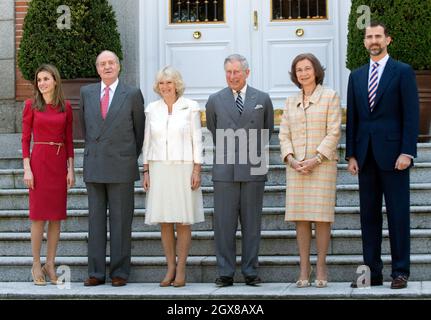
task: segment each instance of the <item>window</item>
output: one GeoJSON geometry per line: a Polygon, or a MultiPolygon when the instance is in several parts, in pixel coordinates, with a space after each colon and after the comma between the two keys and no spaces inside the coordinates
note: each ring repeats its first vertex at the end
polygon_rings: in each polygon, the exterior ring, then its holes
{"type": "Polygon", "coordinates": [[[283,20],[296,20],[300,19],[305,20],[310,19],[327,19],[327,0],[272,0],[272,21],[283,20]]]}
{"type": "Polygon", "coordinates": [[[177,24],[182,23],[209,23],[224,22],[224,0],[170,0],[170,15],[171,23],[177,24]]]}

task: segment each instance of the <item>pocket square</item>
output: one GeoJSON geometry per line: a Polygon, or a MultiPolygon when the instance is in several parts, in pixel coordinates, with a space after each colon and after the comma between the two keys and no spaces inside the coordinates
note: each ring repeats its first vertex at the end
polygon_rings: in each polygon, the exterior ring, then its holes
{"type": "Polygon", "coordinates": [[[255,105],[257,106],[253,109],[263,109],[263,106],[259,104],[260,105],[255,105]]]}

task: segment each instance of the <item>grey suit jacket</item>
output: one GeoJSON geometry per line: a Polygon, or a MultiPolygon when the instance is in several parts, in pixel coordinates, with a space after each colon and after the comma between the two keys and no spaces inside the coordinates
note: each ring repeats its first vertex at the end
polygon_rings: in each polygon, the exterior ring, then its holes
{"type": "MultiPolygon", "coordinates": [[[[257,153],[252,149],[252,153],[261,156],[261,151],[269,142],[274,126],[274,118],[272,102],[268,94],[248,86],[244,103],[244,111],[240,115],[237,109],[231,88],[225,88],[209,97],[206,106],[206,115],[207,127],[212,134],[215,145],[224,141],[217,141],[216,129],[232,129],[236,131],[244,128],[247,135],[247,141],[249,141],[251,129],[256,129],[257,135],[257,153]],[[269,132],[268,139],[263,139],[261,136],[262,129],[268,129],[269,132]]],[[[228,145],[225,140],[223,151],[224,164],[220,164],[216,162],[217,156],[217,146],[214,154],[213,175],[213,181],[235,182],[244,181],[266,181],[266,174],[252,174],[251,168],[258,168],[261,164],[255,164],[255,161],[250,161],[248,142],[245,147],[247,150],[247,162],[242,165],[239,156],[240,147],[238,144],[239,139],[236,139],[235,148],[235,162],[230,165],[227,156],[228,145]]],[[[244,145],[241,150],[244,151],[244,145]]]]}
{"type": "Polygon", "coordinates": [[[121,183],[132,182],[140,179],[138,168],[138,158],[142,148],[144,136],[145,117],[144,110],[144,100],[140,89],[129,87],[120,80],[111,103],[105,120],[101,117],[100,102],[101,83],[91,84],[81,88],[80,97],[80,116],[85,140],[84,163],[84,181],[95,183],[121,183]]]}

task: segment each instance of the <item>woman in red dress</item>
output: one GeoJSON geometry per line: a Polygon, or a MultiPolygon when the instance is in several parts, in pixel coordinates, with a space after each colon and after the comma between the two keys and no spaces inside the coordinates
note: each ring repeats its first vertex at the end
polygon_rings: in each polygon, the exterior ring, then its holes
{"type": "Polygon", "coordinates": [[[66,219],[66,205],[67,189],[73,186],[75,181],[74,174],[74,156],[72,132],[72,109],[69,101],[65,101],[62,89],[60,76],[58,70],[53,65],[43,65],[35,72],[34,87],[35,97],[26,101],[23,113],[22,140],[24,171],[24,183],[29,189],[29,204],[31,224],[31,239],[33,259],[32,274],[34,285],[46,285],[45,276],[48,276],[52,284],[57,284],[58,280],[56,275],[55,264],[56,250],[60,235],[61,220],[66,219]],[[47,253],[45,266],[41,267],[40,254],[46,220],[49,221],[47,233],[47,253]],[[30,143],[33,135],[33,147],[30,157],[30,143]]]}

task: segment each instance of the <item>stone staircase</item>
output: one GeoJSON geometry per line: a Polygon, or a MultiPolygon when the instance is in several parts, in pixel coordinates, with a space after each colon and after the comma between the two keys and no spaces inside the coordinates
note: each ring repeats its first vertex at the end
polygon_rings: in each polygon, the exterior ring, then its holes
{"type": "MultiPolygon", "coordinates": [[[[15,135],[8,140],[15,139],[15,144],[9,141],[7,150],[0,155],[0,282],[24,282],[30,280],[30,268],[32,263],[28,214],[28,195],[22,181],[23,175],[19,136],[15,135]]],[[[293,223],[285,223],[284,218],[285,192],[285,168],[279,158],[278,127],[271,140],[270,153],[270,169],[264,197],[264,211],[262,221],[262,237],[260,253],[260,274],[266,282],[281,283],[294,282],[297,276],[299,260],[293,223]]],[[[359,200],[357,178],[350,175],[346,170],[347,166],[344,160],[344,144],[339,145],[340,160],[338,167],[336,216],[327,260],[329,269],[329,280],[333,282],[346,282],[354,279],[357,266],[362,264],[362,253],[358,206],[359,200]]],[[[418,144],[418,157],[411,172],[411,281],[431,280],[431,144],[418,144]]],[[[87,194],[82,178],[82,149],[76,149],[75,157],[77,182],[75,187],[69,191],[68,204],[68,218],[63,224],[57,259],[58,264],[68,265],[71,269],[72,282],[83,281],[87,275],[87,194]]],[[[145,195],[139,181],[135,186],[135,215],[133,223],[132,244],[132,269],[129,282],[145,282],[156,283],[165,275],[165,260],[161,245],[159,227],[144,225],[145,208],[144,203],[145,195]]],[[[202,172],[202,188],[204,196],[205,222],[193,226],[192,245],[188,262],[188,271],[187,278],[189,283],[212,283],[216,275],[212,222],[213,208],[213,191],[210,166],[204,166],[202,172]]],[[[385,228],[383,240],[384,278],[389,280],[390,262],[388,233],[385,228]]],[[[241,252],[241,236],[238,232],[237,252],[241,252]]],[[[243,282],[242,277],[238,268],[236,281],[243,282]]],[[[315,262],[315,247],[313,243],[312,250],[312,261],[315,262]]]]}

